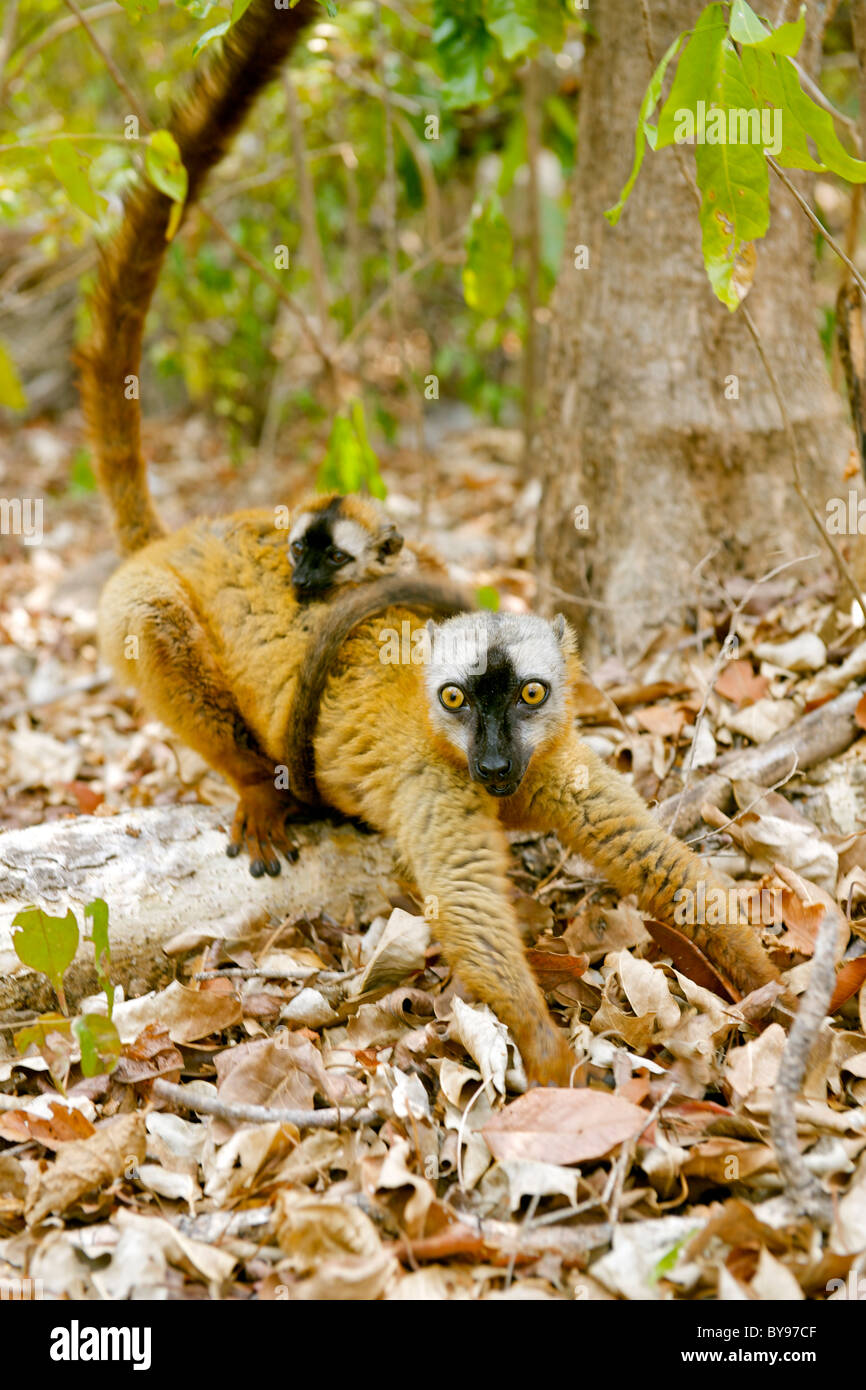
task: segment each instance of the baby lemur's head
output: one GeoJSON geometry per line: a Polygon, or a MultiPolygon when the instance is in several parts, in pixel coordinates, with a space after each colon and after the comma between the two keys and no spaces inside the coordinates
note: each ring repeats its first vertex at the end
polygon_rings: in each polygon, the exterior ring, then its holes
{"type": "Polygon", "coordinates": [[[303,503],[292,520],[288,541],[293,568],[292,583],[296,598],[301,602],[327,597],[337,586],[356,583],[384,576],[396,569],[403,544],[403,537],[373,500],[352,495],[327,494],[303,503]]]}
{"type": "Polygon", "coordinates": [[[432,648],[425,672],[428,708],[434,731],[467,760],[469,775],[495,797],[511,796],[517,790],[534,753],[562,732],[570,717],[567,659],[575,652],[574,636],[561,614],[551,622],[537,616],[482,612],[460,615],[441,624],[428,624],[432,648]]]}

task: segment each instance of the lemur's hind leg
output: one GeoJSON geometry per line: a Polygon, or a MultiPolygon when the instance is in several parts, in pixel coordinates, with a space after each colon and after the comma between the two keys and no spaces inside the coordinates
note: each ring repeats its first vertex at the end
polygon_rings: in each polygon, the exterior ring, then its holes
{"type": "Polygon", "coordinates": [[[619,890],[636,895],[642,909],[653,916],[674,922],[718,967],[742,994],[780,977],[740,907],[720,909],[717,922],[702,920],[707,914],[700,909],[703,902],[728,902],[722,883],[694,853],[660,826],[645,803],[621,776],[609,768],[575,735],[570,734],[552,755],[543,758],[536,770],[531,763],[521,788],[506,809],[506,822],[528,828],[555,831],[563,844],[592,860],[619,890]],[[674,916],[674,910],[681,903],[692,911],[674,916]],[[721,887],[724,892],[711,896],[708,890],[721,887]],[[697,892],[703,881],[704,894],[697,892]]]}
{"type": "Polygon", "coordinates": [[[563,1033],[553,1025],[540,989],[526,961],[506,875],[507,844],[501,824],[489,808],[489,798],[463,776],[436,762],[415,768],[393,801],[391,821],[401,852],[411,868],[422,895],[431,901],[435,934],[439,937],[448,961],[462,979],[512,1029],[531,1080],[568,1085],[576,1060],[563,1033]]]}
{"type": "Polygon", "coordinates": [[[297,848],[285,824],[286,816],[298,808],[295,800],[274,785],[274,766],[257,745],[228,688],[207,635],[181,586],[173,577],[152,567],[148,570],[146,590],[131,567],[126,567],[109,580],[100,608],[100,632],[103,652],[120,676],[139,688],[147,708],[232,783],[239,795],[227,852],[234,857],[244,848],[250,856],[250,872],[257,877],[280,873],[279,849],[291,861],[297,858],[297,848]]]}

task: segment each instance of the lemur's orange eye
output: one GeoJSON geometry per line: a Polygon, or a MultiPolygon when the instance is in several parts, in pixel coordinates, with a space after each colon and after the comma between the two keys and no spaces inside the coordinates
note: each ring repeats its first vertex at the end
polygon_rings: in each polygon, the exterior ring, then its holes
{"type": "Polygon", "coordinates": [[[528,706],[539,706],[547,696],[548,688],[543,682],[533,680],[526,683],[522,688],[520,694],[521,701],[528,706]]]}
{"type": "Polygon", "coordinates": [[[454,711],[460,708],[465,702],[464,694],[460,688],[454,685],[446,685],[439,693],[440,700],[446,709],[454,711]]]}

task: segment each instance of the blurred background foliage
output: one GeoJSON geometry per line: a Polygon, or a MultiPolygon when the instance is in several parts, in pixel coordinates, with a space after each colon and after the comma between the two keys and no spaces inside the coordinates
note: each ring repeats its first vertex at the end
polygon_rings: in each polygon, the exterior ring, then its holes
{"type": "MultiPolygon", "coordinates": [[[[323,12],[293,60],[290,83],[272,85],[207,187],[206,201],[239,244],[279,279],[330,346],[355,335],[341,361],[366,402],[366,419],[375,438],[393,438],[402,422],[418,421],[432,398],[464,403],[492,421],[518,420],[522,406],[536,407],[525,354],[537,360],[562,249],[568,176],[576,156],[575,100],[587,27],[574,0],[355,1],[323,12]],[[369,312],[399,275],[396,291],[378,314],[369,312]],[[288,250],[288,269],[280,268],[278,247],[288,250]]],[[[65,0],[4,0],[3,61],[0,70],[0,339],[6,350],[4,401],[13,407],[18,377],[32,416],[74,405],[73,341],[86,327],[85,291],[94,276],[97,241],[117,220],[124,190],[142,164],[142,144],[128,139],[130,103],[65,0]]],[[[273,445],[288,421],[329,419],[334,405],[321,390],[319,363],[300,325],[267,282],[193,209],[170,248],[149,325],[143,374],[147,416],[190,406],[222,421],[235,457],[251,444],[273,445]]],[[[155,127],[168,125],[171,104],[197,61],[195,46],[230,17],[228,7],[205,0],[81,0],[83,14],[155,127]]],[[[83,486],[87,466],[77,458],[76,486],[83,486]]]]}

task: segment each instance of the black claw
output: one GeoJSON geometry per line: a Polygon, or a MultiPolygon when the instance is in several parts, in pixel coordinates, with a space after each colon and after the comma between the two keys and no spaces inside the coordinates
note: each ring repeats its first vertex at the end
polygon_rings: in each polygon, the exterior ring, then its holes
{"type": "Polygon", "coordinates": [[[258,878],[262,877],[265,872],[265,863],[260,859],[251,860],[250,867],[250,872],[253,877],[258,878]]]}
{"type": "Polygon", "coordinates": [[[268,875],[272,877],[275,877],[279,875],[281,871],[281,866],[279,860],[274,858],[267,861],[265,865],[265,870],[268,875]]]}
{"type": "Polygon", "coordinates": [[[299,858],[299,850],[295,848],[291,848],[285,851],[285,856],[288,862],[294,864],[299,858]]]}
{"type": "Polygon", "coordinates": [[[226,853],[228,857],[233,858],[237,857],[240,852],[240,845],[233,843],[229,843],[226,849],[226,853]]]}

